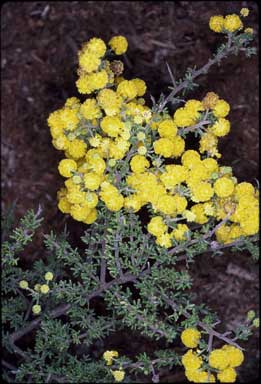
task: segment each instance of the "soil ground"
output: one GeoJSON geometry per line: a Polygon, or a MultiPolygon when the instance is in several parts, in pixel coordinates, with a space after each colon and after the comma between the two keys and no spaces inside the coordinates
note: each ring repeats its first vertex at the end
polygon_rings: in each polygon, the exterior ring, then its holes
{"type": "MultiPolygon", "coordinates": [[[[83,42],[95,36],[108,41],[112,35],[119,34],[126,36],[129,42],[129,49],[125,60],[126,76],[143,78],[147,83],[149,92],[157,99],[161,91],[166,92],[170,81],[165,62],[169,63],[177,79],[183,75],[187,67],[203,65],[221,41],[221,37],[208,29],[208,20],[212,15],[238,12],[243,6],[248,6],[250,14],[245,23],[255,29],[255,46],[258,46],[258,8],[256,3],[251,1],[177,1],[173,2],[139,1],[40,2],[6,2],[2,8],[1,36],[2,114],[2,209],[17,199],[16,216],[21,217],[28,208],[37,208],[40,203],[46,216],[43,228],[45,232],[53,228],[60,231],[67,221],[73,231],[77,228],[70,219],[58,212],[56,205],[56,192],[62,183],[62,178],[58,176],[57,165],[63,154],[53,149],[46,120],[50,112],[61,107],[67,97],[77,96],[76,81],[77,51],[83,42]]],[[[241,181],[255,182],[258,175],[258,55],[247,58],[241,55],[225,59],[221,66],[212,68],[209,74],[199,78],[200,87],[189,96],[201,98],[209,91],[214,91],[230,103],[231,133],[222,140],[219,147],[222,154],[222,164],[233,165],[235,176],[241,181]]],[[[228,328],[243,321],[246,312],[251,309],[258,310],[258,269],[246,253],[234,255],[227,252],[222,256],[212,259],[205,255],[200,256],[191,270],[198,302],[203,301],[217,313],[228,328]],[[237,266],[243,273],[230,274],[237,266]]],[[[242,383],[258,377],[258,331],[245,344],[246,350],[246,362],[239,371],[239,378],[242,383]]],[[[185,379],[180,371],[172,370],[163,377],[164,382],[177,382],[185,379]]],[[[141,338],[134,343],[122,334],[120,338],[125,340],[132,354],[147,342],[141,338]]],[[[36,248],[30,248],[29,259],[37,256],[36,248]]]]}

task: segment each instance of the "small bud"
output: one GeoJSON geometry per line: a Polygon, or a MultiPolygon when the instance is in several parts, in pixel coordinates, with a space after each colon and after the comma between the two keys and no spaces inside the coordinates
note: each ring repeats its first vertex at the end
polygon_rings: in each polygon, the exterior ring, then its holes
{"type": "Polygon", "coordinates": [[[138,153],[141,155],[145,155],[147,151],[146,147],[144,146],[140,146],[138,149],[138,153]]]}
{"type": "Polygon", "coordinates": [[[255,318],[253,321],[253,326],[257,328],[258,328],[260,323],[260,319],[259,318],[255,318]]]}
{"type": "Polygon", "coordinates": [[[34,289],[36,292],[40,292],[41,285],[39,284],[35,284],[34,289]]]}
{"type": "Polygon", "coordinates": [[[41,311],[41,306],[39,305],[34,305],[32,308],[33,313],[35,314],[39,314],[41,311]]]}
{"type": "Polygon", "coordinates": [[[250,320],[254,319],[255,315],[255,311],[251,310],[247,313],[247,319],[250,320]]]}
{"type": "Polygon", "coordinates": [[[137,139],[142,141],[143,140],[144,140],[146,136],[144,132],[138,132],[137,137],[137,139]]]}
{"type": "Polygon", "coordinates": [[[111,167],[114,167],[116,164],[116,160],[115,159],[111,159],[108,161],[108,165],[111,167]]]}
{"type": "Polygon", "coordinates": [[[80,184],[82,180],[80,176],[78,175],[74,175],[72,178],[73,183],[76,184],[80,184]]]}
{"type": "Polygon", "coordinates": [[[25,289],[29,288],[28,287],[28,282],[24,280],[20,281],[19,284],[20,288],[25,289]]]}

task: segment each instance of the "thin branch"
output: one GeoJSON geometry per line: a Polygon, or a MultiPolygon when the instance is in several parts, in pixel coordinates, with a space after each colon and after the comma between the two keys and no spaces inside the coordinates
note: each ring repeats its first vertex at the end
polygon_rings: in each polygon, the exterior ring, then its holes
{"type": "MultiPolygon", "coordinates": [[[[231,345],[232,345],[241,350],[245,350],[241,347],[231,339],[228,338],[224,335],[226,334],[222,334],[216,331],[207,325],[200,321],[197,322],[197,323],[199,327],[200,327],[206,331],[207,333],[211,334],[219,339],[220,339],[231,345]]],[[[177,304],[166,296],[167,295],[162,294],[162,297],[165,302],[174,310],[176,311],[177,309],[177,304]]],[[[185,310],[182,313],[185,317],[190,318],[191,316],[191,314],[185,310]]]]}
{"type": "MultiPolygon", "coordinates": [[[[191,81],[192,81],[200,75],[202,74],[206,74],[211,66],[217,63],[221,60],[226,57],[228,53],[231,53],[234,49],[233,45],[232,47],[230,40],[227,44],[226,48],[218,54],[212,59],[208,59],[210,60],[202,67],[193,73],[191,77],[191,81]]],[[[162,112],[162,111],[166,105],[167,104],[171,101],[173,97],[187,86],[189,82],[189,80],[185,79],[185,80],[181,82],[178,86],[175,87],[162,103],[161,102],[158,108],[158,112],[162,112]]]]}
{"type": "Polygon", "coordinates": [[[186,133],[191,131],[195,131],[195,130],[204,126],[204,125],[208,125],[212,122],[209,120],[204,120],[195,125],[186,127],[187,128],[182,128],[178,130],[178,134],[186,133]]]}

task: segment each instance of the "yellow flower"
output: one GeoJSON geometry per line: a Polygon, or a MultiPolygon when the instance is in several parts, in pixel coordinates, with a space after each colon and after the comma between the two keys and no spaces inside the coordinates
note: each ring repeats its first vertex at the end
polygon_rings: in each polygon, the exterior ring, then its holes
{"type": "Polygon", "coordinates": [[[232,32],[234,32],[243,28],[243,24],[239,16],[235,14],[231,14],[226,16],[224,22],[224,27],[227,31],[232,32]]]}
{"type": "Polygon", "coordinates": [[[244,360],[244,356],[243,352],[239,349],[233,346],[229,345],[225,345],[221,348],[227,353],[227,358],[229,362],[229,366],[232,367],[236,367],[241,365],[244,360]]]}
{"type": "Polygon", "coordinates": [[[197,182],[194,184],[190,185],[190,189],[192,196],[191,195],[191,200],[194,202],[202,202],[207,201],[213,196],[214,192],[214,191],[210,183],[204,182],[197,182]]]}
{"type": "Polygon", "coordinates": [[[186,238],[186,231],[187,233],[189,229],[186,224],[178,224],[176,228],[172,231],[171,236],[172,236],[178,241],[187,239],[186,238]]]}
{"type": "Polygon", "coordinates": [[[189,348],[193,348],[197,347],[201,336],[201,334],[197,329],[193,328],[188,328],[184,330],[181,335],[181,339],[184,345],[189,348]]]}
{"type": "Polygon", "coordinates": [[[177,133],[177,126],[175,125],[173,120],[169,119],[168,120],[164,120],[160,122],[158,127],[158,131],[161,137],[167,137],[165,138],[171,137],[175,137],[177,133]]]}
{"type": "Polygon", "coordinates": [[[201,367],[202,363],[203,362],[201,357],[197,356],[197,354],[190,349],[182,356],[182,363],[186,370],[196,370],[201,367]]]}
{"type": "Polygon", "coordinates": [[[90,73],[98,69],[99,65],[100,65],[101,61],[96,55],[87,50],[84,51],[79,53],[79,64],[80,66],[85,72],[90,73]]]}
{"type": "Polygon", "coordinates": [[[117,86],[117,94],[127,99],[132,99],[136,97],[137,95],[137,89],[135,85],[132,81],[124,80],[117,86]]]}
{"type": "Polygon", "coordinates": [[[253,28],[247,28],[243,31],[246,33],[248,33],[252,35],[254,32],[253,28]]]}
{"type": "Polygon", "coordinates": [[[170,248],[172,245],[171,238],[170,234],[167,233],[159,235],[156,239],[156,243],[161,246],[166,248],[170,248]]]}
{"type": "Polygon", "coordinates": [[[167,158],[172,157],[174,149],[174,145],[172,141],[170,139],[166,138],[161,138],[161,139],[154,141],[153,145],[155,153],[167,158]]]}
{"type": "Polygon", "coordinates": [[[228,383],[232,383],[236,381],[236,372],[233,368],[229,367],[228,368],[221,370],[217,375],[218,380],[221,382],[228,383]]]}
{"type": "Polygon", "coordinates": [[[116,55],[120,55],[124,54],[127,50],[128,46],[128,42],[126,38],[123,36],[115,36],[111,38],[108,44],[110,44],[109,45],[115,53],[116,55]]]}
{"type": "Polygon", "coordinates": [[[227,119],[223,118],[219,118],[211,128],[211,130],[216,136],[221,137],[222,137],[228,134],[230,130],[230,123],[227,119]]]}
{"type": "Polygon", "coordinates": [[[78,139],[74,139],[74,140],[70,142],[68,148],[68,152],[69,156],[76,160],[79,159],[85,155],[87,147],[86,143],[82,140],[78,139]]]}
{"type": "Polygon", "coordinates": [[[217,117],[226,117],[228,114],[230,110],[230,106],[229,105],[225,100],[221,99],[219,100],[218,100],[213,110],[213,114],[217,117]]]}
{"type": "Polygon", "coordinates": [[[41,311],[41,306],[39,305],[34,305],[32,308],[32,312],[35,314],[39,314],[41,311]]]}
{"type": "Polygon", "coordinates": [[[114,371],[111,371],[112,375],[113,375],[116,382],[120,382],[124,379],[125,375],[125,372],[122,370],[118,370],[114,371]]]}
{"type": "Polygon", "coordinates": [[[124,124],[123,123],[118,117],[114,116],[106,116],[102,119],[101,124],[101,126],[102,130],[110,136],[113,137],[117,137],[123,129],[124,128],[124,124]]]}
{"type": "Polygon", "coordinates": [[[227,358],[227,353],[222,349],[216,349],[212,350],[209,356],[209,365],[214,368],[218,369],[223,370],[229,366],[229,362],[227,358]]]}
{"type": "Polygon", "coordinates": [[[249,14],[249,9],[247,8],[243,8],[240,10],[240,14],[244,17],[247,17],[249,14]]]}
{"type": "Polygon", "coordinates": [[[142,79],[136,78],[134,79],[132,79],[132,81],[134,84],[137,90],[137,96],[143,96],[145,94],[146,90],[147,86],[146,88],[146,84],[142,79]]]}
{"type": "Polygon", "coordinates": [[[19,284],[20,288],[25,289],[29,288],[28,287],[28,282],[24,280],[20,281],[19,284]]]}
{"type": "Polygon", "coordinates": [[[66,197],[63,197],[59,199],[58,206],[59,210],[64,213],[70,213],[71,205],[66,197]]]}
{"type": "Polygon", "coordinates": [[[95,99],[88,99],[81,105],[80,110],[80,112],[85,118],[90,120],[93,119],[101,117],[101,111],[95,99]]]}
{"type": "Polygon", "coordinates": [[[215,15],[217,16],[213,16],[210,18],[209,25],[210,29],[218,33],[222,32],[224,25],[224,17],[221,15],[215,15]]]}
{"type": "Polygon", "coordinates": [[[233,194],[234,190],[234,184],[232,180],[231,179],[224,176],[224,177],[219,178],[214,184],[214,190],[218,197],[227,197],[233,194]]]}
{"type": "Polygon", "coordinates": [[[134,156],[133,156],[130,162],[130,166],[132,171],[138,173],[144,172],[146,168],[148,168],[150,165],[149,161],[144,156],[140,155],[136,155],[134,156]]]}
{"type": "Polygon", "coordinates": [[[118,352],[116,351],[106,351],[103,353],[103,357],[107,364],[108,365],[112,365],[112,362],[113,358],[117,358],[118,356],[118,352]]]}
{"type": "Polygon", "coordinates": [[[89,172],[84,174],[84,181],[85,187],[93,191],[99,188],[100,185],[102,181],[102,177],[99,175],[93,172],[89,172]]]}
{"type": "Polygon", "coordinates": [[[93,53],[95,55],[100,58],[100,57],[104,56],[104,55],[106,51],[106,46],[103,40],[99,38],[95,38],[95,37],[88,41],[87,45],[86,45],[89,52],[93,53]]]}
{"type": "Polygon", "coordinates": [[[64,159],[62,160],[61,160],[58,167],[59,173],[63,176],[67,178],[72,176],[72,171],[76,171],[77,169],[77,164],[74,160],[68,159],[64,159]]]}
{"type": "Polygon", "coordinates": [[[53,274],[52,272],[47,272],[44,277],[46,281],[50,281],[53,280],[54,275],[53,274]]]}
{"type": "Polygon", "coordinates": [[[167,229],[167,225],[164,222],[162,217],[160,216],[154,216],[150,221],[147,227],[149,233],[153,234],[155,236],[159,236],[163,234],[167,229]]]}
{"type": "Polygon", "coordinates": [[[40,292],[41,285],[39,284],[35,284],[34,289],[36,292],[40,292]]]}
{"type": "Polygon", "coordinates": [[[97,218],[97,211],[94,207],[94,209],[91,209],[90,213],[88,214],[84,220],[81,221],[84,222],[86,224],[92,224],[97,218]]]}
{"type": "Polygon", "coordinates": [[[40,291],[41,293],[46,294],[49,292],[49,286],[46,284],[42,285],[41,284],[40,291]]]}

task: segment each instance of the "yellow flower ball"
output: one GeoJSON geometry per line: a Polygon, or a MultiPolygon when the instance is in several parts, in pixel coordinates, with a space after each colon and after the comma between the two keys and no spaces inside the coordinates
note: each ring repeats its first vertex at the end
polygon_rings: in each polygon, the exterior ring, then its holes
{"type": "Polygon", "coordinates": [[[167,137],[165,138],[171,137],[175,137],[177,133],[177,126],[175,125],[173,120],[169,119],[159,122],[158,131],[161,137],[167,137]]]}
{"type": "Polygon", "coordinates": [[[87,44],[87,48],[89,52],[100,58],[100,57],[104,56],[104,55],[106,51],[106,46],[103,40],[99,38],[95,38],[90,39],[87,44]]]}
{"type": "Polygon", "coordinates": [[[132,83],[135,85],[137,92],[137,96],[139,96],[139,97],[144,95],[146,91],[146,84],[142,79],[136,78],[134,79],[132,79],[132,83]]]}
{"type": "Polygon", "coordinates": [[[218,33],[222,32],[224,25],[224,21],[225,21],[223,16],[221,15],[215,15],[217,16],[213,16],[210,18],[209,25],[210,29],[218,33]]]}
{"type": "Polygon", "coordinates": [[[32,310],[33,313],[37,315],[38,314],[41,312],[41,306],[39,305],[33,305],[32,310]]]}
{"type": "Polygon", "coordinates": [[[254,32],[253,28],[246,28],[244,31],[244,32],[252,35],[254,32]]]}
{"type": "Polygon", "coordinates": [[[247,17],[249,14],[249,9],[247,8],[243,8],[240,10],[240,14],[244,17],[247,17]]]}
{"type": "Polygon", "coordinates": [[[28,287],[28,282],[24,280],[20,281],[19,284],[20,288],[25,289],[29,288],[28,287]]]}
{"type": "Polygon", "coordinates": [[[227,119],[223,118],[219,118],[214,124],[211,128],[211,130],[216,136],[221,137],[222,137],[228,134],[230,130],[230,123],[227,119]]]}
{"type": "Polygon", "coordinates": [[[120,55],[124,54],[127,50],[128,46],[128,42],[126,38],[123,36],[115,36],[111,38],[108,44],[110,44],[109,45],[115,53],[116,55],[120,55]]]}
{"type": "Polygon", "coordinates": [[[149,161],[144,156],[140,155],[136,155],[134,156],[133,156],[130,162],[130,166],[132,171],[138,173],[144,172],[146,168],[148,168],[150,165],[149,161]]]}
{"type": "Polygon", "coordinates": [[[196,348],[198,345],[201,335],[201,334],[197,329],[193,328],[187,328],[182,332],[181,337],[182,342],[186,347],[191,348],[196,348]]]}
{"type": "Polygon", "coordinates": [[[52,281],[54,276],[52,272],[47,272],[44,277],[46,281],[52,281]]]}
{"type": "Polygon", "coordinates": [[[159,235],[156,239],[156,244],[160,245],[161,247],[170,248],[172,245],[171,238],[170,234],[166,233],[159,235]]]}
{"type": "Polygon", "coordinates": [[[227,197],[233,194],[234,190],[234,184],[232,180],[231,179],[224,176],[224,177],[219,178],[214,184],[214,190],[217,196],[222,197],[227,197]]]}
{"type": "Polygon", "coordinates": [[[82,222],[84,222],[86,224],[91,224],[96,221],[97,217],[97,211],[94,207],[90,212],[82,222]]]}
{"type": "Polygon", "coordinates": [[[232,367],[228,367],[228,368],[221,370],[217,375],[217,377],[220,382],[229,383],[234,383],[236,380],[236,371],[232,367]]]}
{"type": "Polygon", "coordinates": [[[84,51],[79,53],[79,64],[80,66],[85,72],[90,73],[97,70],[100,64],[101,64],[101,60],[94,54],[87,50],[84,51]]]}
{"type": "Polygon", "coordinates": [[[229,366],[232,367],[237,367],[241,365],[244,360],[244,356],[243,352],[239,349],[231,345],[225,345],[221,348],[227,353],[227,357],[229,361],[229,366]]]}
{"type": "Polygon", "coordinates": [[[164,222],[162,217],[160,216],[156,216],[152,218],[147,226],[148,232],[154,235],[155,236],[159,236],[163,234],[167,229],[167,225],[164,222]]]}
{"type": "Polygon", "coordinates": [[[230,110],[230,106],[229,105],[225,100],[221,99],[219,100],[218,100],[213,110],[213,114],[217,117],[219,118],[221,117],[223,118],[227,116],[230,110]]]}
{"type": "Polygon", "coordinates": [[[102,181],[102,177],[100,175],[93,172],[89,172],[84,174],[84,183],[86,188],[92,191],[97,190],[99,187],[102,181]]]}
{"type": "Polygon", "coordinates": [[[243,24],[239,16],[235,14],[231,14],[226,16],[224,22],[224,27],[227,31],[232,32],[234,32],[243,28],[243,24]]]}
{"type": "Polygon", "coordinates": [[[173,143],[170,139],[166,138],[161,138],[158,140],[154,141],[153,145],[155,153],[162,156],[166,158],[172,157],[174,148],[174,144],[173,143]]]}
{"type": "Polygon", "coordinates": [[[59,164],[58,169],[60,174],[65,177],[68,178],[72,176],[72,172],[77,170],[77,164],[74,160],[70,159],[64,159],[59,162],[59,164]]]}
{"type": "Polygon", "coordinates": [[[107,363],[107,365],[112,365],[112,362],[113,358],[117,358],[119,354],[118,353],[117,351],[108,351],[110,350],[103,352],[103,357],[104,359],[107,363]]]}
{"type": "Polygon", "coordinates": [[[229,366],[229,362],[227,358],[227,353],[222,349],[215,349],[213,350],[212,350],[209,356],[209,365],[213,368],[220,369],[218,370],[223,370],[229,366]]]}
{"type": "MultiPolygon", "coordinates": [[[[178,241],[187,239],[186,238],[186,232],[190,231],[186,224],[178,224],[176,228],[172,231],[171,236],[172,236],[178,241]]],[[[188,347],[193,348],[191,345],[187,345],[188,347]]]]}
{"type": "Polygon", "coordinates": [[[106,116],[102,119],[101,123],[101,127],[103,131],[107,134],[112,137],[117,137],[123,129],[124,128],[124,124],[123,123],[118,117],[114,116],[106,116]]]}
{"type": "Polygon", "coordinates": [[[82,140],[78,139],[74,139],[74,140],[70,142],[68,148],[68,152],[69,156],[76,160],[81,158],[85,155],[87,147],[86,143],[82,140]]]}
{"type": "Polygon", "coordinates": [[[112,374],[116,382],[120,382],[124,379],[125,375],[125,372],[122,370],[117,370],[115,371],[111,371],[112,374]]]}
{"type": "Polygon", "coordinates": [[[133,81],[123,80],[117,87],[117,94],[123,97],[123,98],[131,100],[132,99],[136,97],[138,93],[136,92],[138,92],[134,82],[133,81]]]}
{"type": "Polygon", "coordinates": [[[197,356],[197,354],[190,349],[182,356],[182,363],[186,370],[196,370],[201,367],[201,366],[203,362],[201,357],[197,356]]]}
{"type": "Polygon", "coordinates": [[[46,284],[42,285],[41,284],[40,291],[41,293],[46,294],[49,292],[49,286],[46,284]]]}
{"type": "Polygon", "coordinates": [[[71,205],[66,197],[63,197],[59,199],[58,206],[59,210],[63,213],[70,213],[71,205]]]}
{"type": "Polygon", "coordinates": [[[88,99],[81,105],[80,109],[80,113],[87,119],[90,120],[101,117],[101,111],[95,99],[88,99]]]}

